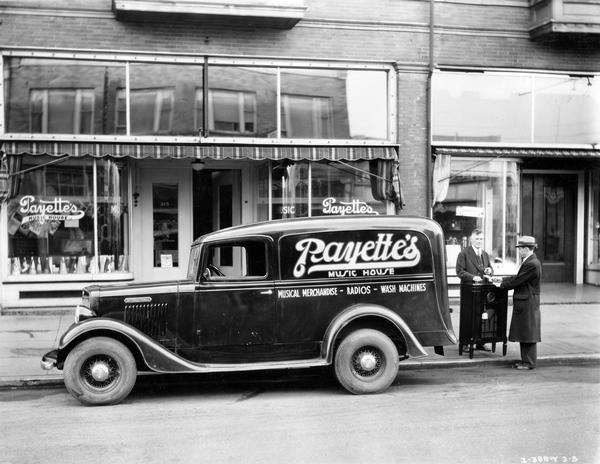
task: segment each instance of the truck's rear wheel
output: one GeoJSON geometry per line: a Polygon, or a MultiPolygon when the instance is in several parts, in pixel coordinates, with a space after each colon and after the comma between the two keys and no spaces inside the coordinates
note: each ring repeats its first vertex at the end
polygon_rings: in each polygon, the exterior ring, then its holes
{"type": "Polygon", "coordinates": [[[369,394],[383,392],[392,384],[398,373],[399,356],[395,344],[384,334],[376,330],[368,329],[361,329],[351,333],[343,339],[335,354],[335,370],[336,376],[341,385],[353,394],[369,394]]]}
{"type": "Polygon", "coordinates": [[[64,382],[67,389],[72,395],[82,403],[88,405],[106,405],[119,403],[130,393],[135,383],[137,375],[136,362],[130,350],[117,340],[105,337],[96,337],[84,341],[75,347],[67,356],[64,366],[64,382]]]}

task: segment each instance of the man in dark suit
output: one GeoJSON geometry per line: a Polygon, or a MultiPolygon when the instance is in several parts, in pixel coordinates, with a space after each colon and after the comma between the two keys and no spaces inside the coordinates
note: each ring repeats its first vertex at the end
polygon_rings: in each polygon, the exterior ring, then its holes
{"type": "MultiPolygon", "coordinates": [[[[481,229],[474,229],[471,233],[469,240],[471,245],[462,250],[457,257],[456,268],[457,275],[461,280],[461,282],[474,282],[479,283],[483,281],[484,276],[493,274],[488,253],[483,248],[483,233],[481,229]]],[[[477,344],[476,349],[484,351],[490,351],[484,344],[477,344]]]]}
{"type": "Polygon", "coordinates": [[[521,236],[516,246],[522,259],[522,263],[516,276],[499,279],[494,278],[494,283],[502,288],[509,289],[514,289],[513,300],[513,313],[509,333],[509,341],[520,342],[521,362],[515,363],[513,367],[519,370],[530,370],[536,368],[537,352],[537,343],[541,341],[540,300],[541,263],[533,252],[537,246],[535,238],[531,236],[521,236]]]}

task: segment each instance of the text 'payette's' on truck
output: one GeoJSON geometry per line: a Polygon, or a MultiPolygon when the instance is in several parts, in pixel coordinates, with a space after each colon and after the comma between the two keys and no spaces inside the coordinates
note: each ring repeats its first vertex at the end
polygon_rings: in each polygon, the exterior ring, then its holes
{"type": "Polygon", "coordinates": [[[377,393],[386,390],[396,378],[400,360],[428,355],[423,347],[435,347],[436,353],[443,353],[443,346],[457,343],[449,314],[443,233],[438,224],[426,218],[387,216],[354,216],[283,220],[235,227],[208,234],[195,241],[191,249],[187,280],[141,284],[97,285],[84,288],[82,300],[76,311],[76,320],[63,335],[57,348],[42,357],[42,367],[62,369],[67,390],[84,404],[115,404],[126,398],[134,386],[138,372],[177,373],[205,373],[298,368],[333,365],[335,374],[341,385],[354,394],[377,393]]]}

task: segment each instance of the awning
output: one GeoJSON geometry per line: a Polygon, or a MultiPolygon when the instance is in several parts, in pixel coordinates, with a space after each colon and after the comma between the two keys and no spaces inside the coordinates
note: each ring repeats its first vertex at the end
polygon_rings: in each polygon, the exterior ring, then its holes
{"type": "Polygon", "coordinates": [[[11,141],[3,142],[2,149],[7,155],[21,155],[25,154],[59,156],[69,155],[76,157],[84,156],[103,157],[107,156],[119,158],[128,157],[139,159],[148,158],[160,159],[167,158],[173,158],[177,159],[186,158],[202,159],[209,158],[219,160],[225,159],[278,160],[284,159],[297,160],[345,160],[349,161],[381,159],[398,160],[397,145],[366,145],[362,146],[332,145],[307,146],[269,145],[208,145],[122,144],[69,142],[11,141]]]}
{"type": "Polygon", "coordinates": [[[434,155],[447,155],[465,157],[481,157],[483,156],[501,158],[499,157],[512,158],[553,158],[572,159],[579,158],[596,159],[600,158],[600,150],[588,149],[579,149],[529,148],[488,148],[466,147],[434,147],[434,155]]]}

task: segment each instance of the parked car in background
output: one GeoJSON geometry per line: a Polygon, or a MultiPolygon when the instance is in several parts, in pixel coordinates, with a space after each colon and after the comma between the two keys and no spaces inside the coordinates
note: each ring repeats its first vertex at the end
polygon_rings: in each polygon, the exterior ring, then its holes
{"type": "Polygon", "coordinates": [[[349,216],[284,220],[234,227],[205,235],[193,243],[186,280],[158,283],[91,286],[84,289],[82,301],[76,311],[76,321],[61,338],[58,348],[43,356],[42,367],[63,369],[66,389],[83,404],[115,404],[126,398],[134,386],[138,371],[163,373],[201,373],[299,368],[333,365],[336,377],[344,388],[355,394],[379,393],[386,390],[396,378],[400,360],[427,355],[423,347],[434,346],[437,352],[443,352],[443,345],[456,344],[448,304],[443,233],[438,224],[426,218],[387,216],[349,216]]]}

